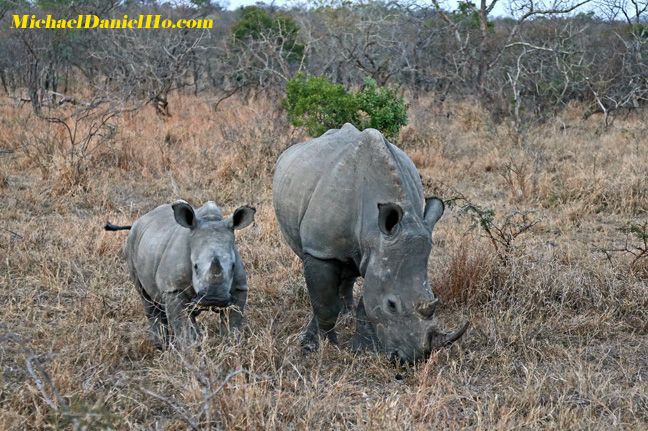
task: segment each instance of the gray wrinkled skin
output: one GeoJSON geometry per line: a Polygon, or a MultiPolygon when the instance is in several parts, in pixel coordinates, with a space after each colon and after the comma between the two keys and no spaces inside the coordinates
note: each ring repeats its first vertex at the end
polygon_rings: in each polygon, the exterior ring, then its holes
{"type": "Polygon", "coordinates": [[[336,343],[335,325],[339,312],[353,308],[352,289],[356,276],[364,277],[364,292],[356,310],[356,332],[353,346],[358,349],[371,348],[380,350],[395,358],[408,362],[426,357],[435,348],[452,343],[462,335],[468,324],[449,334],[440,331],[433,321],[436,299],[428,283],[427,264],[432,245],[432,229],[444,210],[443,202],[436,198],[424,200],[420,177],[414,165],[404,152],[390,143],[376,130],[368,129],[361,132],[348,123],[340,129],[330,130],[320,137],[291,147],[282,154],[277,162],[273,185],[273,201],[279,226],[288,244],[304,263],[305,278],[314,314],[301,343],[308,350],[318,349],[319,333],[336,343]]]}
{"type": "Polygon", "coordinates": [[[195,319],[202,309],[211,308],[225,314],[224,307],[233,306],[229,313],[229,329],[240,328],[248,289],[246,275],[241,258],[234,244],[234,230],[244,228],[254,221],[255,209],[246,206],[238,208],[230,218],[224,219],[217,205],[210,201],[196,211],[186,202],[178,201],[173,204],[161,205],[138,219],[132,226],[125,249],[130,274],[143,302],[150,325],[150,330],[154,343],[161,348],[167,344],[170,326],[174,336],[182,342],[193,342],[199,334],[195,319]]]}

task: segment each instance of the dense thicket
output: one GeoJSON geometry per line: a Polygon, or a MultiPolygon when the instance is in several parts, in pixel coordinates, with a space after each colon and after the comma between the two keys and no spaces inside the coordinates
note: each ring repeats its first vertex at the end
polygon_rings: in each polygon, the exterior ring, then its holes
{"type": "Polygon", "coordinates": [[[494,2],[461,2],[456,10],[446,10],[434,0],[430,3],[405,1],[377,2],[320,2],[299,7],[254,6],[230,12],[209,1],[179,2],[175,4],[150,0],[73,2],[64,0],[48,1],[0,0],[0,91],[30,102],[36,111],[47,105],[75,102],[80,89],[94,95],[109,95],[153,104],[163,116],[169,114],[167,95],[174,90],[210,92],[224,98],[236,93],[250,95],[259,92],[283,95],[287,81],[301,71],[314,76],[323,75],[347,88],[358,87],[369,77],[379,85],[396,86],[412,99],[423,93],[434,93],[441,105],[446,98],[477,97],[495,118],[511,117],[519,127],[531,120],[541,120],[572,101],[580,101],[585,116],[598,111],[607,115],[621,109],[635,109],[645,106],[648,99],[648,3],[644,0],[604,0],[579,6],[577,1],[559,0],[551,2],[511,1],[509,18],[491,18],[494,2]],[[215,22],[212,30],[12,30],[12,15],[20,13],[61,17],[90,13],[105,17],[151,13],[171,17],[211,17],[215,22]]]}

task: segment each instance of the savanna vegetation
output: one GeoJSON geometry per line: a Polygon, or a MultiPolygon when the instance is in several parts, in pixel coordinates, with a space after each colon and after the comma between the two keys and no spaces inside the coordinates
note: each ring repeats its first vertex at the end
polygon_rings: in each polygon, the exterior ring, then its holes
{"type": "Polygon", "coordinates": [[[230,12],[207,0],[172,4],[153,1],[98,2],[0,0],[0,429],[645,429],[648,425],[648,90],[646,1],[602,1],[595,4],[510,2],[510,18],[492,18],[492,2],[449,4],[405,2],[321,3],[290,7],[260,6],[230,12]],[[426,193],[444,198],[448,209],[436,228],[429,270],[431,285],[440,298],[439,320],[449,326],[467,317],[472,326],[459,342],[414,365],[399,365],[374,353],[355,354],[349,347],[354,321],[346,315],[339,322],[340,346],[324,342],[317,353],[304,354],[298,341],[310,311],[300,262],[280,238],[271,203],[274,160],[287,147],[319,132],[315,118],[334,119],[380,128],[413,159],[421,175],[426,193]],[[228,214],[244,202],[257,208],[256,223],[236,236],[250,284],[246,333],[239,338],[219,334],[216,315],[200,316],[207,333],[199,349],[157,351],[147,338],[145,314],[127,274],[122,248],[126,234],[102,231],[105,221],[126,225],[158,204],[181,198],[197,205],[212,199],[228,214]],[[20,31],[9,28],[13,13],[116,16],[155,13],[178,17],[214,17],[213,30],[20,31]],[[334,97],[345,103],[324,104],[334,97]]]}

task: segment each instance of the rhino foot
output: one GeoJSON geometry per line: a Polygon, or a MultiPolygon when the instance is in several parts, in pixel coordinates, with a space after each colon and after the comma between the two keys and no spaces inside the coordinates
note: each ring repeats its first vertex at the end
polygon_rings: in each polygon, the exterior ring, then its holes
{"type": "Polygon", "coordinates": [[[301,345],[305,352],[313,352],[319,350],[320,337],[327,339],[331,344],[337,345],[338,343],[337,334],[334,328],[327,331],[320,330],[316,317],[313,317],[310,322],[306,330],[302,336],[301,345]]]}
{"type": "Polygon", "coordinates": [[[168,343],[168,334],[164,335],[160,334],[160,332],[154,330],[150,330],[149,333],[149,337],[152,343],[156,349],[161,351],[165,349],[168,343]]]}
{"type": "Polygon", "coordinates": [[[239,338],[245,326],[245,320],[242,313],[236,309],[229,307],[231,308],[214,310],[214,312],[218,313],[220,321],[219,333],[222,335],[234,335],[239,338]]]}
{"type": "Polygon", "coordinates": [[[316,316],[312,316],[307,328],[303,335],[302,334],[301,345],[304,351],[308,353],[317,351],[319,347],[319,327],[316,316]]]}
{"type": "Polygon", "coordinates": [[[319,341],[316,337],[312,337],[308,336],[305,334],[302,338],[301,343],[302,349],[307,353],[311,353],[317,351],[319,348],[319,341]]]}
{"type": "Polygon", "coordinates": [[[307,332],[302,335],[301,345],[304,351],[308,353],[317,351],[319,348],[320,340],[319,342],[320,336],[328,340],[331,344],[338,345],[338,341],[336,332],[332,330],[333,331],[324,332],[313,334],[307,332]]]}
{"type": "Polygon", "coordinates": [[[356,310],[356,331],[352,339],[352,347],[354,351],[362,351],[366,350],[377,351],[379,350],[380,343],[377,337],[373,326],[367,317],[362,299],[361,298],[356,310]]]}

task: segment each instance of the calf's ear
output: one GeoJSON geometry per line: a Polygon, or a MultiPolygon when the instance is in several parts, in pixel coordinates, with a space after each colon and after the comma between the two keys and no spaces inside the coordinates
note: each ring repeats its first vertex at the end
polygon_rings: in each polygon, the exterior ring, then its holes
{"type": "Polygon", "coordinates": [[[183,200],[178,200],[172,204],[172,207],[174,214],[175,219],[178,224],[184,227],[189,229],[193,229],[197,226],[197,222],[193,207],[183,200]]]}
{"type": "Polygon", "coordinates": [[[431,197],[425,199],[424,219],[432,231],[436,223],[441,217],[444,212],[445,206],[442,200],[436,197],[431,197]]]}
{"type": "Polygon", "coordinates": [[[254,220],[256,209],[252,207],[246,205],[240,207],[235,210],[230,220],[231,226],[233,230],[237,230],[242,229],[246,227],[251,224],[254,220]]]}

